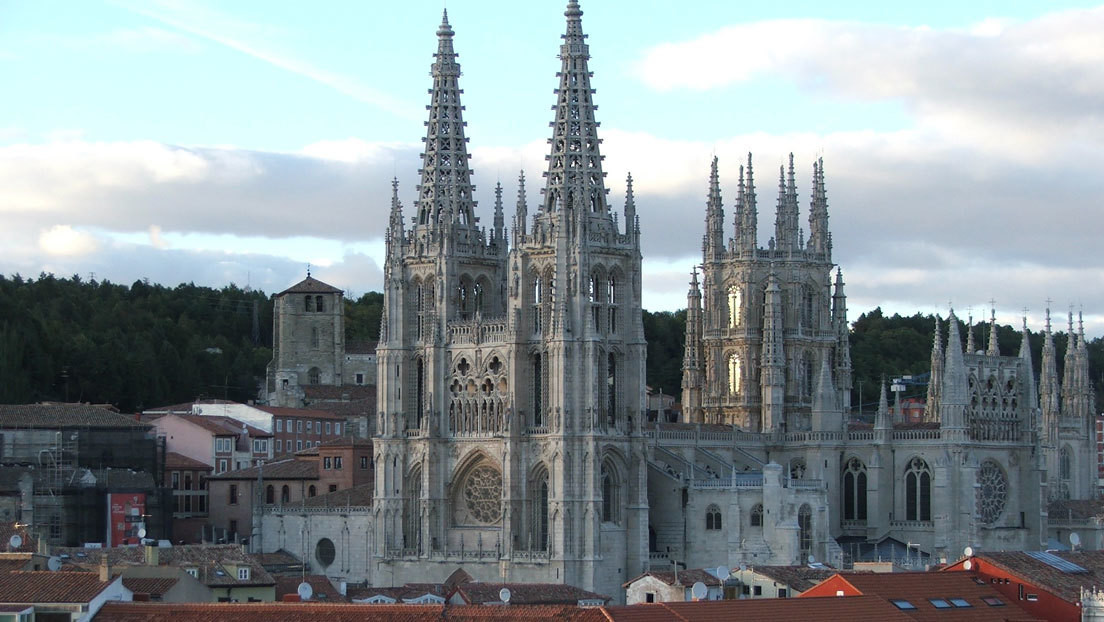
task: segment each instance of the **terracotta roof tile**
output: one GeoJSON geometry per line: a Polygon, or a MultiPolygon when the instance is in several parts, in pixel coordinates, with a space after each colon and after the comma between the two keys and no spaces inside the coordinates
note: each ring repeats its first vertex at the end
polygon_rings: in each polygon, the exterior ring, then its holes
{"type": "Polygon", "coordinates": [[[82,572],[14,571],[0,578],[0,602],[7,603],[86,603],[107,588],[110,583],[101,581],[96,573],[82,572]]]}
{"type": "MultiPolygon", "coordinates": [[[[0,546],[2,546],[4,551],[32,553],[37,550],[37,539],[24,527],[16,527],[16,522],[0,523],[0,546]],[[22,540],[21,546],[15,549],[11,549],[9,545],[12,535],[19,535],[22,540]]],[[[17,469],[10,467],[4,467],[1,471],[13,472],[17,469]]]]}
{"type": "Polygon", "coordinates": [[[613,622],[645,622],[679,620],[687,622],[716,622],[720,620],[753,620],[767,622],[775,620],[787,622],[798,620],[805,622],[849,620],[847,622],[881,622],[908,621],[913,620],[882,598],[865,596],[843,598],[809,598],[759,599],[661,603],[626,606],[606,607],[606,611],[613,622]]]}
{"type": "Polygon", "coordinates": [[[702,569],[690,569],[677,572],[677,581],[675,571],[649,571],[644,573],[624,584],[625,587],[645,576],[651,576],[671,586],[680,585],[689,588],[699,581],[703,583],[707,586],[720,587],[722,583],[717,577],[702,569]]]}
{"type": "Polygon", "coordinates": [[[1053,519],[1061,520],[1072,519],[1088,519],[1104,517],[1104,499],[1092,499],[1090,500],[1055,500],[1050,502],[1048,506],[1048,516],[1053,519]]]}
{"type": "Polygon", "coordinates": [[[320,409],[305,409],[284,407],[264,406],[255,406],[255,408],[278,417],[285,418],[303,418],[335,420],[344,419],[328,411],[320,409]]]}
{"type": "Polygon", "coordinates": [[[154,596],[159,596],[163,595],[171,589],[178,583],[179,579],[174,577],[123,577],[123,585],[128,589],[135,593],[144,593],[154,596]]]}
{"type": "Polygon", "coordinates": [[[801,593],[838,572],[835,568],[811,568],[807,566],[754,566],[750,570],[779,583],[784,584],[801,593]]]}
{"type": "Polygon", "coordinates": [[[276,576],[275,597],[277,601],[282,601],[284,596],[290,594],[297,594],[298,586],[305,581],[312,587],[313,593],[310,601],[325,602],[347,602],[345,597],[336,589],[327,577],[320,575],[308,575],[304,577],[298,576],[276,576]]]}
{"type": "Polygon", "coordinates": [[[26,570],[32,559],[32,553],[7,553],[0,557],[0,575],[11,571],[26,570]]]}
{"type": "Polygon", "coordinates": [[[284,504],[283,509],[287,511],[293,511],[297,508],[321,508],[328,507],[340,510],[349,507],[368,507],[372,505],[374,483],[369,483],[337,491],[306,498],[298,502],[284,504]]]}
{"type": "Polygon", "coordinates": [[[209,471],[213,470],[212,466],[200,461],[191,458],[175,452],[167,452],[165,459],[165,470],[204,470],[209,471]]]}
{"type": "Polygon", "coordinates": [[[208,479],[239,480],[257,480],[259,475],[269,479],[318,479],[318,463],[312,460],[297,460],[293,458],[286,458],[265,463],[265,465],[235,470],[212,476],[208,479]]]}
{"type": "Polygon", "coordinates": [[[581,600],[599,600],[607,603],[611,598],[567,584],[539,583],[490,583],[468,582],[460,585],[456,588],[458,594],[469,604],[484,604],[500,602],[499,592],[503,588],[507,588],[511,591],[510,605],[575,604],[581,600]]]}
{"type": "Polygon", "coordinates": [[[292,293],[343,293],[343,290],[334,287],[310,276],[276,295],[281,296],[292,293]]]}
{"type": "MultiPolygon", "coordinates": [[[[197,569],[199,581],[209,586],[263,586],[274,585],[275,581],[256,558],[244,552],[240,545],[228,544],[224,545],[181,545],[157,549],[160,565],[197,569]],[[251,578],[244,580],[239,579],[230,567],[249,566],[251,578]]],[[[102,558],[106,557],[111,566],[132,565],[144,565],[146,553],[142,547],[120,547],[93,549],[78,547],[59,547],[54,551],[69,564],[97,571],[102,558]]]]}
{"type": "Polygon", "coordinates": [[[984,552],[975,554],[976,557],[1003,568],[1009,572],[1023,578],[1025,583],[1029,582],[1056,595],[1069,602],[1080,601],[1080,587],[1104,589],[1104,551],[1051,552],[1051,553],[1086,569],[1087,573],[1070,574],[1053,567],[1022,552],[984,552]]]}
{"type": "Polygon", "coordinates": [[[256,438],[272,437],[273,434],[228,416],[178,414],[171,415],[204,428],[214,434],[220,436],[239,435],[244,428],[248,436],[256,438]]]}
{"type": "Polygon", "coordinates": [[[897,573],[840,573],[841,577],[865,595],[881,597],[887,601],[894,599],[903,599],[913,604],[917,608],[906,612],[915,620],[939,622],[964,622],[976,620],[1004,621],[1008,619],[1031,620],[1035,618],[1005,597],[989,584],[976,582],[971,574],[963,572],[901,572],[897,573]],[[929,599],[945,599],[960,598],[972,605],[967,608],[936,608],[929,599]],[[992,607],[982,602],[981,597],[996,597],[1006,603],[1004,607],[992,607]]]}
{"type": "Polygon", "coordinates": [[[61,429],[94,427],[99,428],[152,428],[151,425],[136,421],[133,417],[120,414],[101,406],[86,404],[70,404],[38,404],[20,405],[0,404],[0,428],[18,428],[61,429]]]}
{"type": "Polygon", "coordinates": [[[375,605],[320,603],[173,603],[169,604],[108,602],[104,605],[96,617],[96,622],[266,622],[270,620],[280,620],[290,622],[314,622],[318,620],[329,622],[361,622],[367,619],[400,622],[474,622],[486,620],[548,620],[568,622],[609,622],[609,618],[599,608],[581,608],[573,606],[508,606],[375,605]]]}
{"type": "MultiPolygon", "coordinates": [[[[306,398],[314,400],[333,400],[356,401],[374,399],[376,394],[376,385],[334,385],[318,384],[316,385],[303,385],[304,394],[306,398]]],[[[311,405],[317,407],[317,403],[311,405]]]]}

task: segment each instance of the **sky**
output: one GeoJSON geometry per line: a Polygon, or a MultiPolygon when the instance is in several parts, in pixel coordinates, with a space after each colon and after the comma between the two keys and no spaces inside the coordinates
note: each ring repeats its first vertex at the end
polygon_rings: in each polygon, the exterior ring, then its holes
{"type": "MultiPolygon", "coordinates": [[[[846,280],[851,319],[879,305],[888,313],[970,313],[986,320],[994,307],[999,323],[1040,327],[1048,301],[1060,329],[1069,311],[1083,312],[1089,337],[1104,334],[1104,167],[1104,7],[1074,0],[1038,2],[959,1],[911,3],[695,0],[690,2],[583,0],[611,205],[623,205],[625,176],[631,171],[643,237],[645,309],[684,308],[690,269],[700,261],[709,165],[717,155],[729,234],[739,163],[755,153],[762,245],[773,231],[776,167],[794,153],[803,222],[807,217],[812,162],[824,158],[834,256],[846,280]]],[[[0,0],[0,274],[34,276],[42,272],[117,282],[236,284],[273,293],[311,273],[355,296],[379,289],[392,176],[408,215],[412,212],[442,2],[112,1],[0,0]]],[[[502,182],[509,212],[524,168],[529,197],[538,196],[552,117],[564,1],[448,0],[459,63],[479,214],[489,223],[496,183],[502,182]]]]}

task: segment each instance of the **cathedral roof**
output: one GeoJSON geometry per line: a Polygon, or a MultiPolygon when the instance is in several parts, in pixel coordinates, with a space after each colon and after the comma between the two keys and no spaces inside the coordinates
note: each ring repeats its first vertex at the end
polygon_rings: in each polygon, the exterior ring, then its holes
{"type": "Polygon", "coordinates": [[[281,292],[276,296],[281,296],[294,293],[333,293],[342,294],[343,290],[334,287],[308,275],[305,279],[281,292]]]}

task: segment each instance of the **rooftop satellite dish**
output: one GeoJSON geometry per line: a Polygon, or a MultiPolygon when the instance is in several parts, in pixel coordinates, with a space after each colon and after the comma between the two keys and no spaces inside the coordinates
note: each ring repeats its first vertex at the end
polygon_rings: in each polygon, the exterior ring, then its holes
{"type": "Polygon", "coordinates": [[[704,599],[707,594],[707,587],[703,582],[699,581],[694,583],[691,589],[691,594],[695,600],[700,600],[704,599]]]}
{"type": "Polygon", "coordinates": [[[145,537],[147,533],[146,529],[143,527],[138,529],[137,536],[140,538],[145,538],[145,537]]]}
{"type": "Polygon", "coordinates": [[[511,597],[511,592],[508,588],[504,587],[499,591],[499,596],[502,603],[509,604],[511,597]]]}
{"type": "Polygon", "coordinates": [[[9,540],[9,544],[13,549],[17,549],[21,547],[23,543],[23,538],[18,534],[13,534],[9,540]]]}
{"type": "Polygon", "coordinates": [[[50,571],[55,572],[61,569],[62,565],[61,559],[55,556],[48,558],[47,567],[50,571]]]}
{"type": "Polygon", "coordinates": [[[717,567],[716,572],[719,579],[723,581],[728,579],[730,575],[730,571],[728,567],[722,565],[717,567]]]}
{"type": "Polygon", "coordinates": [[[972,547],[970,546],[966,546],[962,554],[966,557],[971,557],[974,555],[974,551],[972,547]]]}
{"type": "Polygon", "coordinates": [[[963,568],[968,571],[971,570],[973,565],[971,560],[966,560],[963,564],[963,568]]]}
{"type": "Polygon", "coordinates": [[[1076,532],[1071,532],[1068,537],[1071,547],[1075,549],[1081,545],[1081,540],[1079,534],[1076,532]]]}
{"type": "Polygon", "coordinates": [[[814,555],[810,554],[807,558],[807,563],[811,564],[816,562],[816,559],[814,555]]]}
{"type": "Polygon", "coordinates": [[[747,570],[747,566],[745,563],[741,563],[739,567],[739,570],[742,572],[747,570]]]}
{"type": "Polygon", "coordinates": [[[299,596],[301,601],[309,601],[313,594],[313,590],[312,586],[308,583],[304,581],[298,585],[297,592],[299,596]]]}

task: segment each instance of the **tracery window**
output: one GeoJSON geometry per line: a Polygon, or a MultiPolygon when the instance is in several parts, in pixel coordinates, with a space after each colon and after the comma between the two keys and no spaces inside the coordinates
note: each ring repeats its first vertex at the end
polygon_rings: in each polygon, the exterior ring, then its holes
{"type": "Polygon", "coordinates": [[[978,515],[983,523],[991,524],[997,521],[1003,513],[1007,502],[1008,488],[1007,479],[1001,467],[994,460],[985,460],[978,469],[977,480],[978,485],[976,506],[978,515]]]}
{"type": "Polygon", "coordinates": [[[739,395],[741,390],[741,377],[742,369],[740,357],[737,353],[731,353],[728,358],[727,373],[729,391],[731,395],[739,395]]]}
{"type": "Polygon", "coordinates": [[[727,299],[728,301],[728,326],[734,328],[739,326],[741,321],[741,315],[742,293],[740,288],[734,285],[729,287],[727,299]]]}
{"type": "Polygon", "coordinates": [[[763,527],[763,517],[764,509],[762,504],[757,504],[752,507],[750,515],[750,527],[763,527]]]}
{"type": "Polygon", "coordinates": [[[812,359],[812,355],[808,350],[802,354],[801,370],[803,381],[802,396],[806,398],[811,398],[814,390],[814,367],[812,359]]]}
{"type": "Polygon", "coordinates": [[[536,551],[549,551],[549,484],[547,471],[543,471],[537,476],[534,488],[537,494],[533,504],[532,529],[532,540],[531,544],[536,551]]]}
{"type": "Polygon", "coordinates": [[[1073,457],[1071,448],[1067,445],[1062,447],[1059,456],[1059,487],[1056,496],[1061,499],[1069,499],[1071,496],[1071,480],[1073,457]]]}
{"type": "Polygon", "coordinates": [[[544,425],[543,408],[543,376],[542,357],[539,353],[534,355],[533,360],[533,370],[532,374],[533,392],[533,399],[534,425],[538,427],[544,425]]]}
{"type": "Polygon", "coordinates": [[[312,385],[316,385],[321,384],[321,373],[320,369],[316,367],[312,367],[308,373],[308,383],[312,385]]]}
{"type": "Polygon", "coordinates": [[[616,424],[617,392],[617,363],[615,354],[611,353],[608,355],[607,374],[607,416],[608,424],[612,426],[616,424]]]}
{"type": "Polygon", "coordinates": [[[722,530],[722,515],[719,506],[712,504],[706,509],[706,530],[722,530]]]}
{"type": "Polygon", "coordinates": [[[865,521],[867,517],[867,474],[865,465],[857,457],[848,460],[844,467],[843,480],[843,520],[854,520],[865,521]]]}
{"type": "Polygon", "coordinates": [[[905,479],[905,500],[906,520],[915,521],[931,521],[931,471],[923,459],[916,457],[911,460],[906,470],[905,479]]]}
{"type": "Polygon", "coordinates": [[[811,507],[807,504],[803,504],[800,508],[798,514],[799,539],[800,549],[803,555],[808,555],[812,548],[812,516],[811,507]]]}
{"type": "Polygon", "coordinates": [[[463,512],[457,517],[459,525],[471,523],[486,525],[493,524],[499,520],[501,516],[502,478],[501,473],[493,467],[487,464],[481,464],[470,471],[464,480],[460,493],[463,512]]]}
{"type": "Polygon", "coordinates": [[[602,465],[601,477],[602,499],[601,514],[603,522],[620,523],[620,483],[615,468],[605,460],[602,465]]]}

